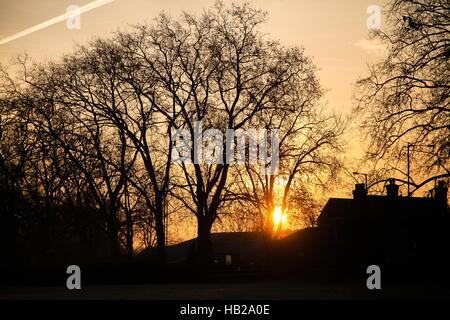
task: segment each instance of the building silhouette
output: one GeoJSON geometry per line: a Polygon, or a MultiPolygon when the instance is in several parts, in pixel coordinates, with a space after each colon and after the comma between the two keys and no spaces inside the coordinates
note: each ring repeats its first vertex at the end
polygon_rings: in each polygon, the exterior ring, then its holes
{"type": "MultiPolygon", "coordinates": [[[[263,234],[259,232],[212,233],[213,255],[213,262],[215,266],[233,269],[283,269],[297,272],[301,270],[319,270],[323,268],[329,270],[361,270],[369,265],[376,264],[392,270],[402,270],[406,267],[425,272],[442,270],[448,265],[450,237],[448,230],[450,221],[447,200],[447,187],[440,181],[427,197],[406,197],[398,195],[399,187],[392,178],[385,187],[385,195],[369,195],[364,184],[356,184],[353,193],[353,198],[330,198],[322,210],[316,227],[299,230],[269,244],[265,243],[263,234]]],[[[167,247],[167,260],[169,264],[196,264],[196,238],[175,245],[167,247]]],[[[151,262],[155,254],[154,249],[147,249],[138,256],[136,260],[151,262]]]]}
{"type": "Polygon", "coordinates": [[[387,268],[402,270],[405,266],[426,271],[442,269],[448,265],[450,239],[448,230],[450,221],[447,200],[447,188],[442,181],[431,191],[429,197],[403,197],[398,194],[398,186],[392,178],[386,186],[386,195],[369,195],[364,184],[356,184],[353,193],[353,198],[344,199],[340,198],[330,198],[324,207],[318,219],[318,227],[301,230],[280,241],[274,251],[274,255],[285,265],[302,266],[344,268],[367,266],[373,264],[381,265],[387,268]]]}

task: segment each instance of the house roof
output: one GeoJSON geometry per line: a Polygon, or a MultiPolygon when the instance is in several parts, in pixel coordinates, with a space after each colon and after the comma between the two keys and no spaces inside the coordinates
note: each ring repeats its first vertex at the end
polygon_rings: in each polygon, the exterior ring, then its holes
{"type": "Polygon", "coordinates": [[[318,219],[319,225],[332,222],[353,220],[353,221],[385,218],[394,219],[413,219],[421,217],[424,215],[439,215],[442,211],[435,200],[431,198],[409,197],[393,197],[370,195],[357,199],[330,198],[324,207],[318,219]]]}
{"type": "MultiPolygon", "coordinates": [[[[237,254],[243,257],[245,256],[254,255],[263,252],[264,242],[263,234],[260,232],[226,232],[222,233],[211,233],[211,240],[214,254],[237,254]]],[[[175,245],[168,246],[166,249],[166,253],[167,261],[172,262],[180,262],[188,259],[189,255],[196,246],[196,238],[179,243],[175,245]]],[[[150,248],[139,253],[137,259],[151,259],[155,251],[155,248],[150,248]]]]}

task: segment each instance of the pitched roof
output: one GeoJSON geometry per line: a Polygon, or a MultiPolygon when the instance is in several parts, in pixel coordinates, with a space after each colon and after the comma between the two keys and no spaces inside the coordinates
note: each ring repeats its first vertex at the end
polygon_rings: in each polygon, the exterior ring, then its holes
{"type": "Polygon", "coordinates": [[[435,200],[430,198],[408,197],[391,197],[370,195],[359,199],[352,199],[330,198],[324,207],[318,219],[318,223],[321,224],[338,221],[349,220],[367,220],[384,218],[395,219],[411,219],[418,218],[424,215],[436,215],[442,213],[435,200]]]}
{"type": "MultiPolygon", "coordinates": [[[[220,233],[211,233],[211,239],[214,253],[219,254],[224,254],[229,253],[234,254],[238,254],[242,256],[250,255],[254,255],[263,251],[264,241],[263,234],[260,232],[224,232],[220,233]]],[[[176,262],[180,262],[187,259],[193,247],[195,249],[197,237],[174,245],[168,246],[166,250],[167,261],[176,262]]],[[[156,249],[150,248],[139,253],[138,260],[151,258],[156,249]]]]}

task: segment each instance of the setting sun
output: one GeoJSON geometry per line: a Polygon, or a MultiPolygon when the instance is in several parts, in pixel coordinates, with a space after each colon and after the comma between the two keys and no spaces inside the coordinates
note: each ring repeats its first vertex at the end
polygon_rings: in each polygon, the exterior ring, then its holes
{"type": "Polygon", "coordinates": [[[280,222],[282,226],[285,224],[286,220],[286,214],[283,214],[282,211],[281,207],[276,207],[274,211],[273,216],[274,227],[276,227],[277,228],[280,224],[280,222]]]}

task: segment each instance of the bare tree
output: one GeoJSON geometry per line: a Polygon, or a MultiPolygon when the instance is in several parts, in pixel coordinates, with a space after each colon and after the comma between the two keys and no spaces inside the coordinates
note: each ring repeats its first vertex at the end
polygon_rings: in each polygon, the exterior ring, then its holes
{"type": "MultiPolygon", "coordinates": [[[[172,103],[175,110],[179,111],[179,118],[174,118],[174,114],[165,114],[166,118],[173,120],[173,128],[187,131],[191,142],[198,138],[198,127],[194,124],[201,122],[202,130],[215,129],[223,133],[230,129],[234,130],[250,128],[259,124],[254,120],[266,110],[276,109],[284,101],[295,84],[308,82],[311,70],[310,62],[299,48],[285,48],[275,41],[271,41],[259,31],[261,25],[266,19],[266,13],[253,8],[248,4],[227,6],[218,1],[213,8],[198,17],[185,13],[180,21],[176,21],[165,15],[160,16],[155,26],[142,25],[138,27],[133,37],[139,48],[140,60],[157,80],[157,89],[153,89],[152,99],[159,98],[161,103],[172,103]]],[[[173,194],[196,217],[198,226],[198,247],[201,261],[207,262],[211,255],[211,228],[226,201],[226,193],[230,168],[225,152],[215,154],[215,161],[201,162],[193,147],[189,157],[190,163],[181,162],[176,169],[176,174],[172,180],[179,191],[173,194]]],[[[225,138],[220,149],[225,150],[227,143],[225,138]]],[[[164,114],[164,109],[160,108],[159,112],[164,114]]]]}
{"type": "Polygon", "coordinates": [[[259,230],[264,231],[269,239],[280,233],[282,226],[280,222],[276,227],[273,220],[275,208],[278,207],[282,215],[289,214],[293,226],[296,219],[305,219],[304,223],[296,223],[307,227],[314,225],[314,217],[318,214],[317,203],[318,197],[313,195],[335,180],[337,172],[341,165],[339,155],[342,146],[340,138],[346,126],[340,119],[333,115],[326,115],[326,111],[319,104],[322,92],[314,73],[315,69],[309,61],[304,67],[305,77],[290,84],[289,92],[284,99],[280,101],[276,109],[268,110],[259,117],[260,125],[267,128],[277,128],[279,133],[279,169],[276,175],[264,176],[257,167],[246,165],[243,171],[239,172],[238,180],[241,181],[236,195],[241,195],[259,216],[259,230]]]}
{"type": "Polygon", "coordinates": [[[67,56],[63,62],[58,64],[51,62],[45,65],[30,65],[25,61],[20,61],[23,69],[16,92],[17,96],[29,104],[22,103],[24,108],[19,109],[20,117],[24,117],[31,124],[38,134],[63,150],[64,154],[76,168],[86,181],[90,192],[106,222],[106,231],[111,241],[111,255],[116,258],[120,255],[119,221],[120,201],[120,196],[124,188],[126,177],[136,158],[136,153],[130,153],[124,132],[119,128],[111,126],[97,111],[100,107],[115,105],[116,98],[114,74],[102,74],[103,78],[94,72],[101,72],[92,65],[93,61],[67,56]]]}
{"type": "MultiPolygon", "coordinates": [[[[8,140],[15,139],[14,128],[19,128],[23,138],[20,151],[4,144],[0,160],[6,181],[20,192],[26,191],[29,203],[43,208],[44,220],[53,219],[54,212],[84,212],[73,217],[81,238],[86,242],[86,232],[82,231],[85,217],[91,215],[91,224],[108,235],[113,256],[118,257],[124,248],[130,258],[133,253],[133,242],[137,232],[144,246],[156,243],[159,258],[163,261],[169,215],[173,212],[195,216],[197,223],[199,262],[206,265],[211,259],[211,230],[215,222],[246,204],[241,221],[254,221],[254,211],[260,212],[264,220],[256,221],[270,229],[271,215],[277,202],[274,186],[276,179],[282,177],[285,183],[281,192],[280,205],[285,211],[302,197],[304,204],[311,193],[304,185],[308,183],[323,184],[323,180],[338,164],[332,152],[339,149],[338,138],[342,128],[334,116],[321,115],[318,102],[322,93],[311,60],[305,56],[302,48],[287,48],[269,38],[259,30],[267,17],[266,13],[252,7],[247,3],[228,6],[219,1],[211,8],[198,16],[186,13],[177,21],[162,13],[153,25],[138,25],[130,32],[119,32],[108,39],[95,39],[58,60],[40,64],[19,60],[21,70],[16,78],[3,73],[5,96],[8,112],[2,112],[0,135],[4,132],[4,124],[8,126],[8,140]],[[247,158],[243,167],[232,167],[228,151],[237,141],[238,137],[223,136],[228,132],[245,132],[252,129],[278,130],[282,149],[279,173],[268,172],[267,168],[278,164],[277,155],[269,161],[255,164],[247,158]],[[178,136],[182,132],[191,148],[185,155],[180,153],[178,136]],[[16,183],[7,167],[25,177],[16,183]],[[200,136],[210,128],[214,136],[200,136]],[[7,117],[17,120],[12,126],[7,117]]],[[[278,141],[263,136],[265,147],[277,145],[278,141]]],[[[259,145],[259,154],[266,154],[267,148],[259,145]]]]}
{"type": "MultiPolygon", "coordinates": [[[[63,148],[36,126],[34,104],[39,98],[29,90],[26,94],[20,81],[14,81],[3,71],[1,88],[2,106],[0,111],[2,122],[1,128],[0,169],[2,176],[2,189],[5,193],[2,198],[4,202],[0,208],[4,215],[2,225],[10,231],[4,231],[3,235],[14,234],[15,242],[21,242],[21,247],[10,245],[8,250],[14,251],[13,255],[20,255],[24,246],[34,245],[33,255],[37,256],[48,253],[61,252],[64,241],[70,241],[70,237],[78,235],[86,258],[90,259],[94,258],[94,249],[96,234],[92,229],[99,230],[93,225],[95,208],[88,194],[88,186],[78,170],[65,155],[63,148]]],[[[24,63],[23,59],[18,61],[24,63]]]]}
{"type": "Polygon", "coordinates": [[[448,1],[438,0],[392,0],[387,10],[387,31],[372,31],[372,38],[381,40],[388,52],[381,62],[370,67],[370,75],[358,81],[358,87],[356,113],[362,116],[363,122],[362,126],[370,140],[369,159],[394,159],[399,156],[405,160],[409,145],[426,145],[431,147],[419,153],[411,152],[411,157],[415,158],[424,173],[433,174],[431,180],[427,179],[424,183],[413,183],[417,188],[436,178],[450,176],[450,119],[449,96],[450,19],[450,7],[448,1]]]}

